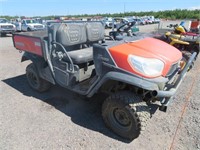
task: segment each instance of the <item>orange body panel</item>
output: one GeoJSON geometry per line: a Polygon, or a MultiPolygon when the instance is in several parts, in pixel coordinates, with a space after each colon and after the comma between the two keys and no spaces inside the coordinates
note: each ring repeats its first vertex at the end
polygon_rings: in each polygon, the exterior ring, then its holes
{"type": "Polygon", "coordinates": [[[162,41],[152,38],[146,38],[144,39],[127,43],[119,45],[109,48],[109,50],[113,58],[118,66],[119,67],[130,72],[134,73],[147,78],[152,78],[147,76],[146,76],[135,70],[130,65],[128,61],[128,57],[130,54],[142,57],[149,58],[156,58],[164,62],[165,66],[162,73],[162,76],[166,76],[172,64],[173,64],[179,61],[182,57],[182,55],[180,51],[174,47],[162,41]]]}
{"type": "Polygon", "coordinates": [[[39,38],[33,38],[24,36],[14,35],[14,41],[15,47],[19,50],[25,51],[41,56],[43,56],[42,52],[42,48],[41,41],[39,38]]]}

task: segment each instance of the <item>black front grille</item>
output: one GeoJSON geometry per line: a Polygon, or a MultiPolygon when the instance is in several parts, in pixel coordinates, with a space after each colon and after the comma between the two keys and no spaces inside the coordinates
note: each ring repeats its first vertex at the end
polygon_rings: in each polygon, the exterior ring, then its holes
{"type": "Polygon", "coordinates": [[[38,28],[43,28],[43,26],[39,25],[35,25],[34,28],[40,29],[38,28]]]}
{"type": "Polygon", "coordinates": [[[171,76],[175,71],[177,71],[179,65],[177,64],[179,63],[174,63],[176,64],[173,64],[170,68],[169,72],[167,73],[167,77],[171,76]]]}
{"type": "Polygon", "coordinates": [[[1,28],[6,29],[12,29],[14,27],[11,25],[1,25],[1,28]]]}

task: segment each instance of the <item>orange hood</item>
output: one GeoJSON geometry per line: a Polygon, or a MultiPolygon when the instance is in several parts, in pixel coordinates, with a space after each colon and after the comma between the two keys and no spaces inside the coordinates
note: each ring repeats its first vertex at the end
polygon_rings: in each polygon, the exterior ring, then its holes
{"type": "Polygon", "coordinates": [[[138,75],[149,78],[150,77],[144,76],[144,75],[137,72],[129,65],[128,61],[128,57],[130,54],[146,58],[155,58],[161,60],[165,65],[162,74],[162,76],[166,76],[171,66],[172,65],[177,62],[182,58],[182,54],[179,50],[172,46],[162,41],[152,38],[146,38],[141,40],[140,40],[122,44],[109,48],[109,50],[113,58],[118,66],[119,67],[123,69],[138,75]]]}

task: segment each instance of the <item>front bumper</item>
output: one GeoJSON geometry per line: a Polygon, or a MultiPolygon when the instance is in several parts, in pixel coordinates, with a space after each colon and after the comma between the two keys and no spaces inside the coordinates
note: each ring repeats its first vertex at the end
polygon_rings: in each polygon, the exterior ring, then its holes
{"type": "Polygon", "coordinates": [[[185,77],[186,74],[189,68],[192,64],[195,59],[195,58],[197,54],[198,53],[194,52],[188,61],[184,68],[181,72],[177,79],[176,80],[173,84],[174,85],[170,85],[165,88],[165,90],[161,90],[155,91],[152,92],[152,95],[159,98],[163,98],[160,100],[162,107],[164,107],[164,108],[168,106],[172,99],[179,87],[181,83],[185,77]]]}
{"type": "Polygon", "coordinates": [[[15,33],[16,30],[10,30],[0,29],[0,33],[12,33],[10,34],[15,33]]]}
{"type": "Polygon", "coordinates": [[[30,30],[35,31],[40,31],[46,29],[44,28],[33,28],[30,30]]]}

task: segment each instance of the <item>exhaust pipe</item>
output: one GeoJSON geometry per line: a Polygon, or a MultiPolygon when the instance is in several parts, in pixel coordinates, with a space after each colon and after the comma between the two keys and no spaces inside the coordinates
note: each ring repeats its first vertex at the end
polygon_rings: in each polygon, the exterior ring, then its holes
{"type": "Polygon", "coordinates": [[[176,92],[178,88],[180,85],[180,84],[183,80],[188,70],[188,69],[191,65],[195,58],[197,54],[198,53],[194,52],[188,61],[186,65],[179,76],[174,85],[173,88],[170,89],[166,91],[163,90],[157,91],[156,90],[151,92],[151,95],[155,97],[159,97],[168,98],[172,97],[176,92]]]}
{"type": "Polygon", "coordinates": [[[152,91],[151,94],[153,97],[165,97],[165,98],[173,96],[175,94],[176,90],[177,89],[173,88],[168,91],[152,91]]]}

